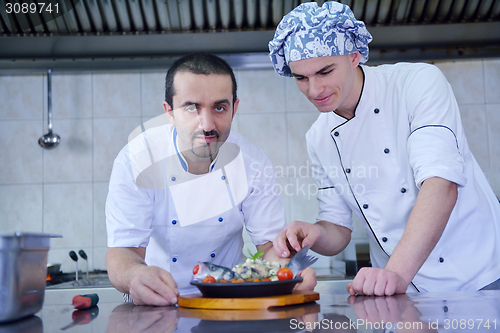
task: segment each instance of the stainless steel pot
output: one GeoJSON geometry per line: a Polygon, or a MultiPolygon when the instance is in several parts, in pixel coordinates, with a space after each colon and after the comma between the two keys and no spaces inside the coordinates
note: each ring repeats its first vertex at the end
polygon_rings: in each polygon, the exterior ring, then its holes
{"type": "Polygon", "coordinates": [[[0,236],[0,322],[5,322],[15,320],[35,313],[42,309],[46,282],[47,268],[47,256],[50,245],[50,238],[55,237],[62,237],[57,235],[38,233],[16,233],[13,235],[0,236]]]}

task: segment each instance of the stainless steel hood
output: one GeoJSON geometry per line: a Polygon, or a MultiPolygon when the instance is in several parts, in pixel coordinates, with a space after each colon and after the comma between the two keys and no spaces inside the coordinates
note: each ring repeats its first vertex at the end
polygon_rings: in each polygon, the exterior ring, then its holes
{"type": "MultiPolygon", "coordinates": [[[[282,16],[303,1],[297,0],[45,0],[46,7],[41,9],[39,0],[0,0],[0,68],[1,72],[24,70],[45,70],[48,66],[57,70],[142,69],[166,67],[181,54],[196,51],[204,51],[216,53],[224,57],[234,66],[271,66],[267,54],[267,43],[273,36],[275,28],[282,16]],[[50,3],[52,12],[46,10],[50,3]]],[[[370,64],[406,60],[429,60],[500,56],[500,0],[341,0],[352,8],[357,18],[365,21],[374,38],[370,46],[370,64]]],[[[321,5],[324,1],[316,0],[321,5]]]]}

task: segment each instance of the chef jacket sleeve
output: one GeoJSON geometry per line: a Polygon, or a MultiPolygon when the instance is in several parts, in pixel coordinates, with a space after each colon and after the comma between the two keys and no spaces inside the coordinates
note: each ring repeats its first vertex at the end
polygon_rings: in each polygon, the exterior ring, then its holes
{"type": "Polygon", "coordinates": [[[466,178],[464,173],[465,163],[462,154],[463,147],[466,143],[459,140],[465,136],[460,135],[463,130],[457,103],[450,85],[440,70],[434,65],[421,64],[410,75],[404,87],[411,133],[407,142],[407,148],[410,164],[413,170],[416,185],[419,189],[424,180],[433,177],[439,177],[455,183],[459,186],[465,186],[466,178]]]}
{"type": "Polygon", "coordinates": [[[138,187],[134,180],[127,147],[124,147],[114,162],[109,184],[109,190],[105,208],[106,216],[107,238],[109,247],[147,247],[151,233],[151,227],[153,215],[153,201],[151,198],[152,190],[148,190],[138,187]]]}
{"type": "MultiPolygon", "coordinates": [[[[335,184],[329,176],[329,173],[336,173],[336,166],[324,164],[322,165],[317,156],[314,145],[312,144],[310,138],[307,141],[307,146],[309,158],[311,165],[311,170],[317,184],[318,188],[317,198],[319,206],[319,213],[316,221],[326,221],[348,228],[352,231],[353,230],[352,219],[352,211],[342,197],[341,188],[347,191],[346,186],[339,184],[335,184]]],[[[322,140],[318,140],[317,144],[321,144],[322,140]]],[[[313,135],[308,132],[307,136],[313,135]]]]}
{"type": "Polygon", "coordinates": [[[267,156],[261,151],[258,158],[253,160],[246,166],[247,170],[250,174],[249,179],[249,194],[241,204],[241,210],[244,216],[245,226],[254,244],[259,245],[274,241],[279,232],[286,226],[286,222],[283,201],[281,195],[281,189],[276,180],[274,170],[271,162],[267,156]]]}

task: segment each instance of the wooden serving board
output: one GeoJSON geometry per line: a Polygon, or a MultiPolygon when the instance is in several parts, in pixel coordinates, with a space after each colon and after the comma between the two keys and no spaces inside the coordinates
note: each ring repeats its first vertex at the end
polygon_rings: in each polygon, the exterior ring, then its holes
{"type": "Polygon", "coordinates": [[[272,320],[302,317],[309,314],[316,314],[320,312],[320,304],[313,302],[311,303],[294,305],[279,307],[273,307],[269,309],[233,309],[229,310],[221,309],[204,309],[181,307],[177,307],[177,313],[179,317],[196,318],[204,320],[221,321],[241,321],[272,320]]]}
{"type": "Polygon", "coordinates": [[[265,297],[247,298],[208,298],[204,297],[200,294],[196,294],[186,295],[178,297],[178,306],[187,308],[210,309],[267,309],[272,307],[276,307],[300,304],[312,302],[319,300],[319,293],[312,291],[293,291],[292,294],[265,297]]]}

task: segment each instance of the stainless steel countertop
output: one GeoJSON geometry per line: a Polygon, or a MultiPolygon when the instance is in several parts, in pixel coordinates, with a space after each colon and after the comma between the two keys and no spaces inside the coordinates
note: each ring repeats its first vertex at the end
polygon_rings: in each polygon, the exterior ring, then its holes
{"type": "Polygon", "coordinates": [[[324,332],[420,332],[500,332],[500,291],[421,293],[412,293],[388,297],[350,297],[344,289],[349,280],[334,280],[332,281],[319,281],[316,289],[320,294],[320,300],[314,303],[297,306],[282,307],[270,310],[201,310],[172,307],[147,307],[121,303],[121,294],[113,288],[55,289],[47,290],[43,309],[35,315],[7,326],[0,325],[0,333],[25,332],[60,332],[66,327],[65,332],[106,332],[110,333],[147,332],[301,332],[309,331],[324,332]],[[97,292],[100,297],[97,317],[90,322],[68,327],[76,317],[70,301],[75,294],[97,292]]]}

